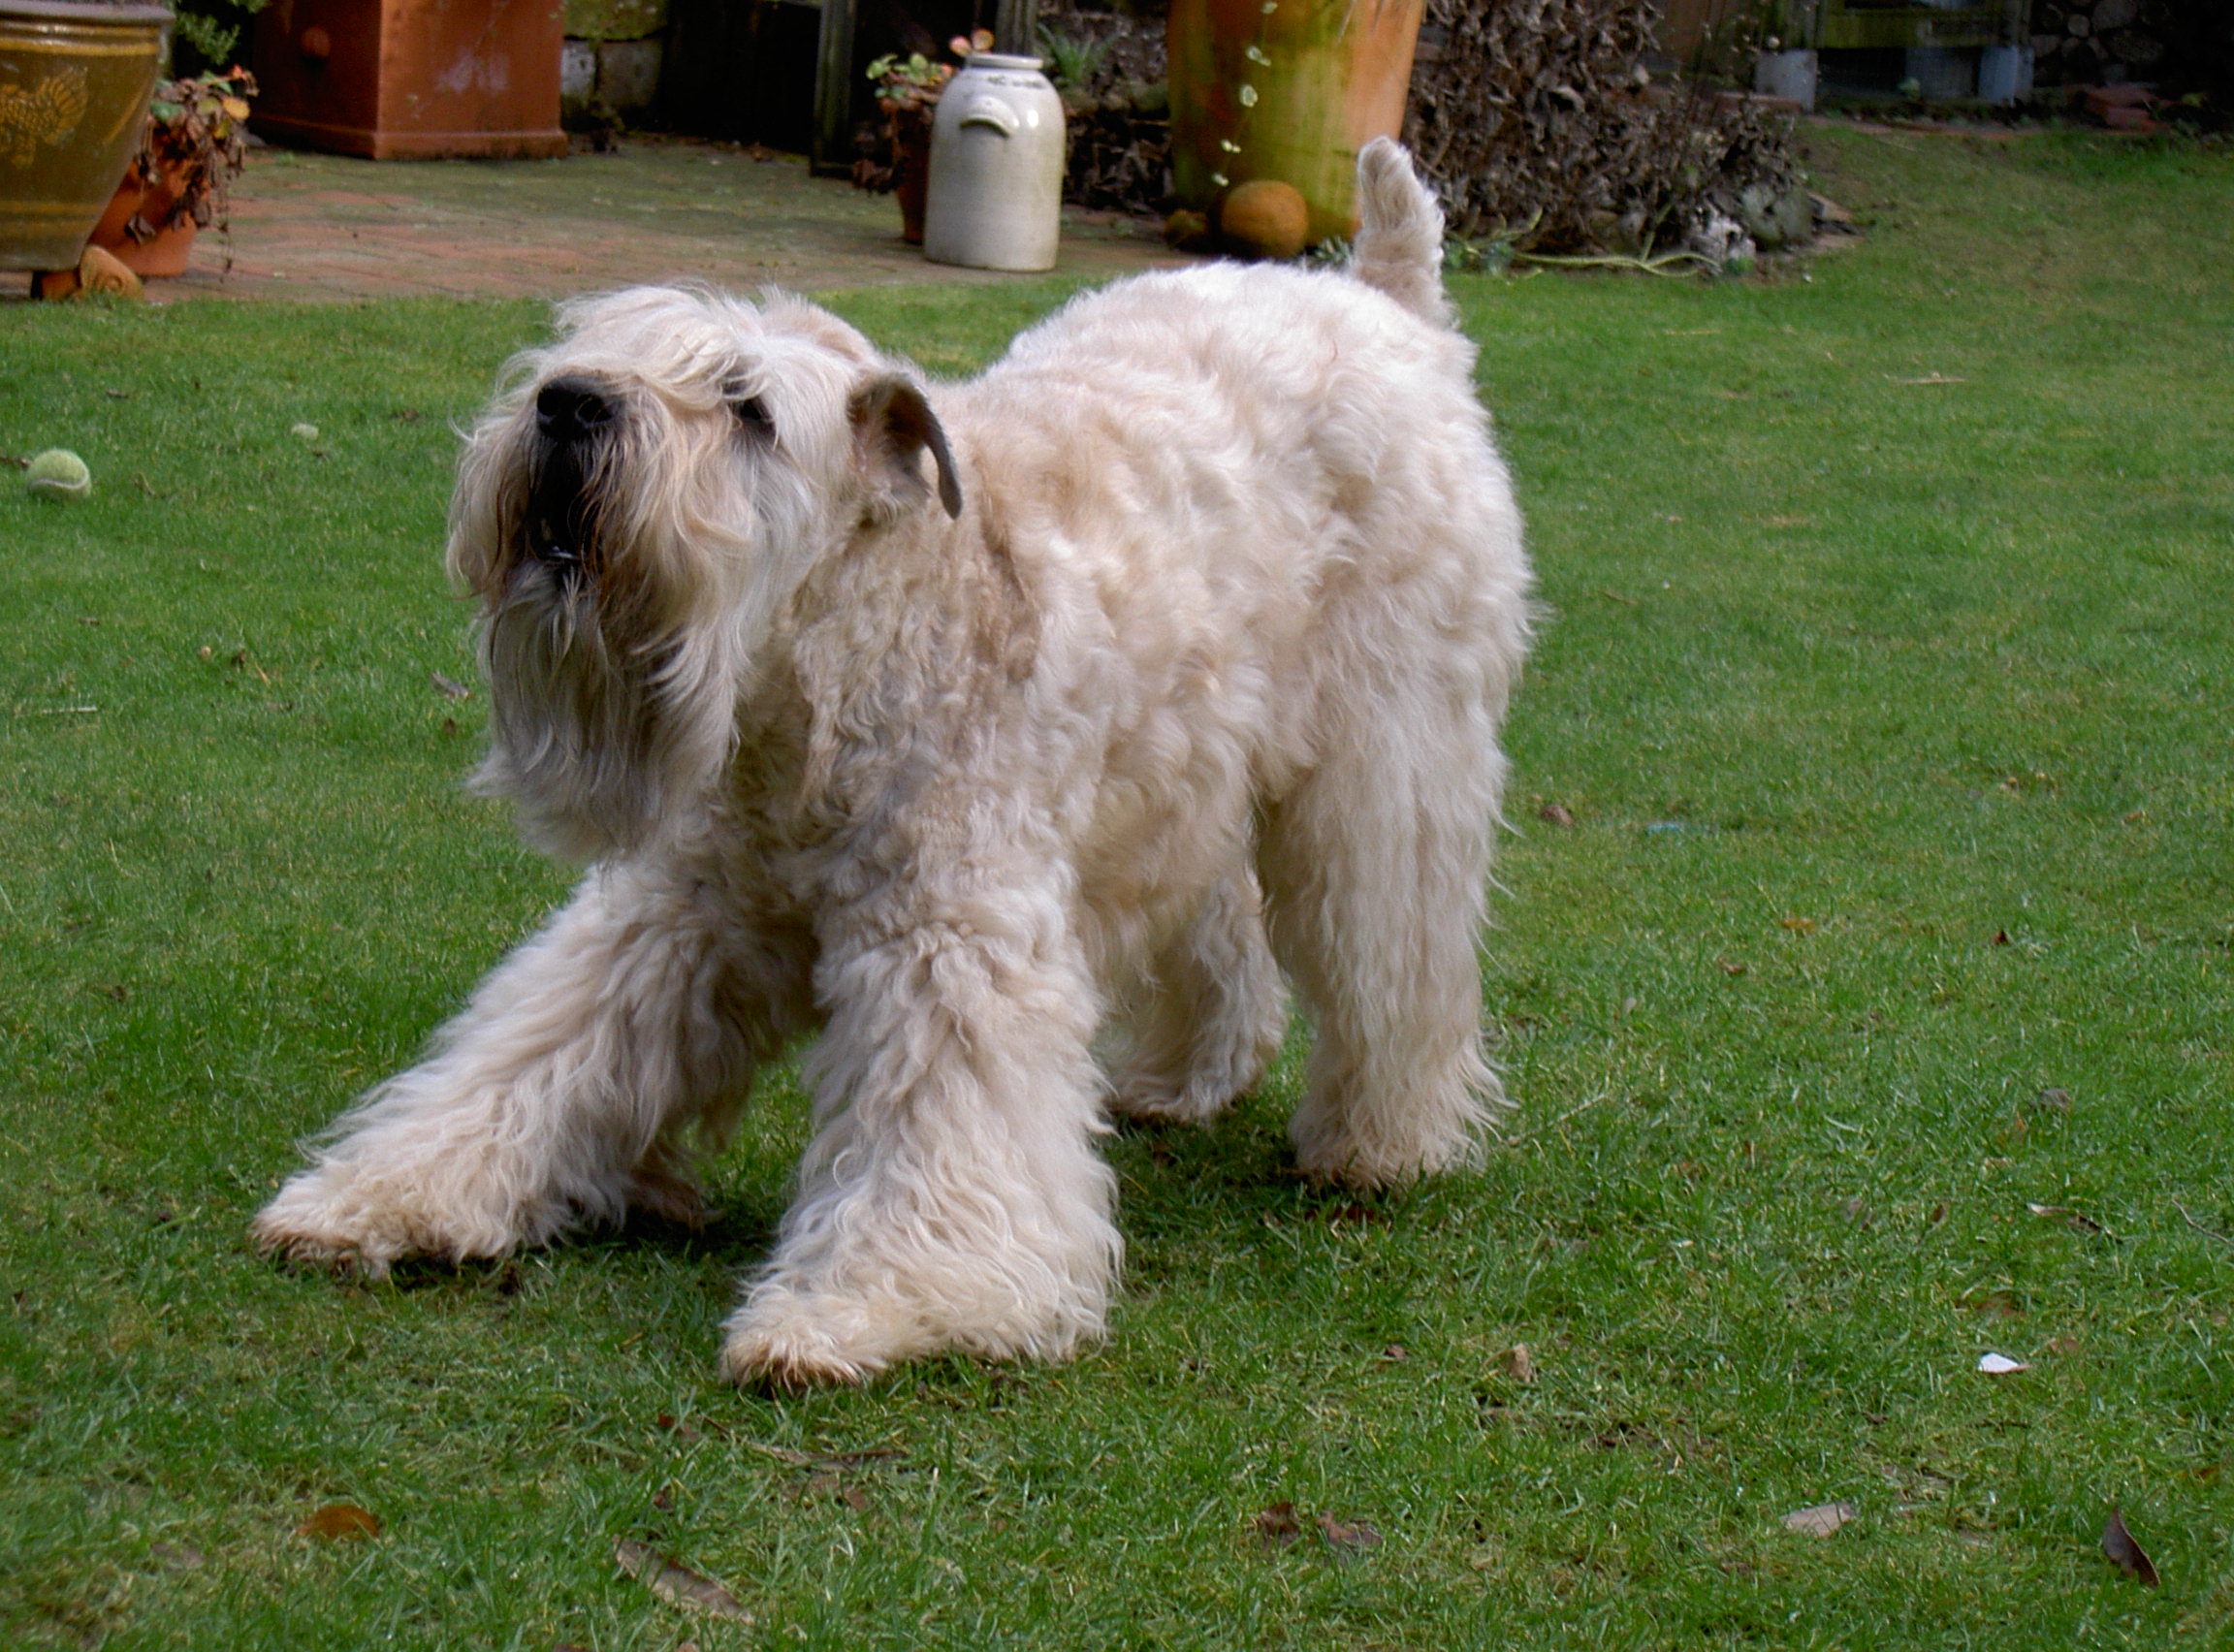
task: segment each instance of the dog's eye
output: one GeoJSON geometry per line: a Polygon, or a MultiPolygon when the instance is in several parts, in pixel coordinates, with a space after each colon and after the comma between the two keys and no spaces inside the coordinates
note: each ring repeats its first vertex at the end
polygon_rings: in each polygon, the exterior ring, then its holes
{"type": "Polygon", "coordinates": [[[734,397],[730,403],[731,411],[745,434],[754,442],[768,442],[773,438],[773,423],[763,400],[757,397],[734,397]]]}

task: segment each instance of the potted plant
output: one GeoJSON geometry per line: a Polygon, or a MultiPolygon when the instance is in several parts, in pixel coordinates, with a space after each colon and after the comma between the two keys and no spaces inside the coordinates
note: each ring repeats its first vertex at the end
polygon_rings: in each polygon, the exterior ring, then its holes
{"type": "Polygon", "coordinates": [[[76,0],[0,0],[0,270],[47,270],[75,263],[116,180],[156,77],[171,14],[161,6],[93,4],[76,0]]]}
{"type": "MultiPolygon", "coordinates": [[[[892,159],[888,166],[867,158],[855,163],[855,184],[878,191],[897,191],[902,211],[904,241],[918,245],[923,241],[933,119],[940,97],[957,70],[954,64],[933,62],[918,51],[904,58],[893,52],[870,62],[866,74],[877,85],[878,108],[885,116],[885,137],[892,159]]],[[[992,49],[995,36],[983,28],[948,41],[948,49],[957,59],[992,49]]]]}
{"type": "Polygon", "coordinates": [[[245,164],[244,129],[257,87],[252,75],[237,65],[226,72],[170,80],[156,86],[139,145],[109,206],[89,238],[140,275],[175,276],[184,272],[198,229],[215,224],[221,234],[229,228],[230,186],[245,164]]]}

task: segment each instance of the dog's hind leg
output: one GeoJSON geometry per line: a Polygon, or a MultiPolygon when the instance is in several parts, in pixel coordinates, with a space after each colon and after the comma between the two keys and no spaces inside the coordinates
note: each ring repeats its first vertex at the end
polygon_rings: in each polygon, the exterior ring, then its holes
{"type": "Polygon", "coordinates": [[[1261,893],[1254,873],[1244,865],[1215,883],[1191,920],[1153,959],[1148,973],[1121,1004],[1121,1052],[1110,1072],[1110,1109],[1127,1118],[1183,1123],[1205,1123],[1258,1084],[1280,1050],[1288,1026],[1285,989],[1264,934],[1261,893]]]}
{"type": "Polygon", "coordinates": [[[1479,940],[1503,760],[1495,747],[1486,712],[1422,683],[1415,705],[1400,694],[1347,708],[1320,764],[1300,787],[1268,812],[1261,856],[1275,953],[1293,977],[1315,1025],[1306,1096],[1289,1125],[1300,1167],[1314,1176],[1362,1187],[1388,1187],[1468,1159],[1500,1090],[1481,1051],[1479,940]]]}
{"type": "Polygon", "coordinates": [[[956,1350],[992,1357],[1063,1358],[1100,1332],[1122,1245],[1113,1222],[1114,1179],[1092,1145],[1101,1124],[1099,1084],[1088,1047],[1100,1007],[1060,880],[1028,868],[978,866],[970,890],[935,902],[916,895],[832,915],[816,981],[830,1019],[812,1064],[817,1127],[774,1255],[727,1324],[722,1363],[731,1379],[791,1384],[859,1381],[905,1357],[956,1350]]]}
{"type": "Polygon", "coordinates": [[[302,1259],[347,1262],[377,1274],[399,1256],[481,1257],[547,1240],[581,1221],[619,1219],[631,1205],[687,1221],[697,1213],[685,1136],[693,1124],[718,1134],[741,1105],[757,1063],[775,1051],[807,1003],[805,937],[785,946],[746,931],[704,869],[648,859],[604,865],[590,874],[567,907],[491,973],[421,1064],[374,1089],[255,1220],[258,1246],[302,1259]]]}

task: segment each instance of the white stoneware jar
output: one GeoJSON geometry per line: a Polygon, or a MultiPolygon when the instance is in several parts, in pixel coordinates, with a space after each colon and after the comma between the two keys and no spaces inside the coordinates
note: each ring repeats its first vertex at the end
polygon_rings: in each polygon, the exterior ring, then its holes
{"type": "Polygon", "coordinates": [[[935,114],[925,217],[924,255],[934,262],[994,270],[1030,271],[1049,270],[1056,264],[1066,155],[1064,113],[1059,96],[1032,57],[979,53],[972,56],[941,93],[935,114]]]}

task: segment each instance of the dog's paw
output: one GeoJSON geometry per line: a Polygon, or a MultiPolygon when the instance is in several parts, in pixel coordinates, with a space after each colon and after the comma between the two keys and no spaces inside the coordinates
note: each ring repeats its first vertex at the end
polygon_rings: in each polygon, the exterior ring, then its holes
{"type": "Polygon", "coordinates": [[[299,1266],[383,1278],[397,1259],[421,1255],[455,1261],[468,1255],[495,1255],[512,1248],[510,1243],[467,1245],[456,1234],[439,1231],[420,1215],[392,1200],[369,1196],[364,1188],[326,1169],[312,1169],[292,1177],[251,1223],[250,1239],[260,1253],[299,1266]]]}
{"type": "Polygon", "coordinates": [[[816,1327],[794,1323],[753,1324],[741,1316],[732,1321],[720,1354],[720,1372],[726,1381],[744,1386],[762,1386],[795,1392],[817,1387],[860,1385],[884,1368],[885,1360],[860,1357],[843,1348],[837,1338],[816,1327]]]}
{"type": "Polygon", "coordinates": [[[1242,1093],[1217,1081],[1174,1083],[1167,1075],[1139,1071],[1116,1073],[1104,1104],[1112,1116],[1146,1124],[1206,1126],[1222,1115],[1242,1093]]]}

